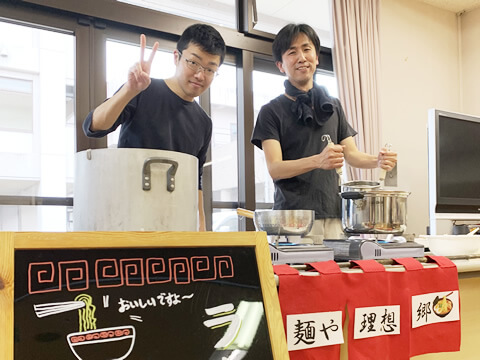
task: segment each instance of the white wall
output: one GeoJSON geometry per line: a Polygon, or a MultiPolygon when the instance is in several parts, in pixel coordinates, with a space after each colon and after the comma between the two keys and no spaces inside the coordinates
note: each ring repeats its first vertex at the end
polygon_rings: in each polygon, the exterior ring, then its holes
{"type": "Polygon", "coordinates": [[[398,153],[398,189],[412,192],[408,199],[407,224],[407,234],[425,234],[429,220],[428,216],[427,127],[428,108],[437,108],[448,111],[461,112],[461,86],[458,26],[456,13],[435,8],[429,5],[413,0],[382,0],[380,20],[381,72],[381,106],[383,126],[383,142],[390,142],[398,153]]]}

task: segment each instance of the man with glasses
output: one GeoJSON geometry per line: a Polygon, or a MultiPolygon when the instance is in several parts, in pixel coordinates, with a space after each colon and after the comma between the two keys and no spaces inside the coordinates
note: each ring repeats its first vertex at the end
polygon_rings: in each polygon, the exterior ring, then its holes
{"type": "Polygon", "coordinates": [[[345,159],[349,165],[360,168],[373,168],[380,167],[388,171],[395,167],[397,154],[383,149],[376,155],[367,154],[359,151],[353,138],[357,133],[348,123],[339,100],[330,96],[325,88],[314,83],[316,68],[319,63],[320,41],[313,28],[305,24],[287,24],[277,35],[272,45],[274,61],[280,72],[286,74],[285,92],[262,107],[259,113],[251,141],[256,146],[263,149],[269,173],[274,181],[275,187],[274,209],[294,210],[298,209],[315,210],[315,220],[311,233],[307,235],[316,243],[323,243],[323,238],[338,239],[343,233],[341,221],[341,204],[338,192],[338,178],[335,169],[341,168],[345,159]],[[330,139],[333,144],[322,139],[330,139]]]}
{"type": "Polygon", "coordinates": [[[209,88],[225,56],[226,48],[223,38],[213,27],[203,24],[194,24],[185,30],[178,41],[174,56],[176,70],[174,75],[167,79],[150,79],[150,70],[159,43],[155,42],[148,60],[143,59],[147,40],[142,33],[140,40],[140,60],[129,69],[127,81],[115,94],[89,113],[83,124],[84,133],[90,137],[102,137],[115,130],[118,126],[122,124],[118,142],[119,148],[143,148],[175,151],[189,154],[197,157],[199,161],[198,197],[199,219],[199,230],[205,230],[205,220],[201,179],[212,132],[211,119],[194,100],[209,88]]]}

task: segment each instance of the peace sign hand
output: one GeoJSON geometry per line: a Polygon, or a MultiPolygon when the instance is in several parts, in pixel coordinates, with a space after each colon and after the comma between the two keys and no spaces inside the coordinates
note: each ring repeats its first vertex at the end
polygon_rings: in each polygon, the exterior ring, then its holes
{"type": "Polygon", "coordinates": [[[139,93],[144,90],[149,86],[151,82],[150,75],[151,66],[156,52],[159,46],[158,42],[154,43],[150,56],[145,62],[144,58],[144,54],[146,45],[146,38],[144,34],[141,34],[140,39],[140,61],[136,63],[129,69],[127,82],[126,85],[128,89],[136,93],[139,93]]]}

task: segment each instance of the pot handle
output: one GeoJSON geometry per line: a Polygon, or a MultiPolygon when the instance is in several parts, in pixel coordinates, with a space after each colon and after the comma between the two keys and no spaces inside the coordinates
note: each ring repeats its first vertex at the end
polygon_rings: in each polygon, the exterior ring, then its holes
{"type": "Polygon", "coordinates": [[[151,188],[151,175],[150,164],[157,163],[163,163],[171,165],[167,172],[167,191],[173,192],[175,188],[175,176],[178,166],[178,162],[174,160],[164,158],[156,157],[150,157],[145,159],[142,170],[142,183],[144,191],[149,191],[151,188]]]}
{"type": "Polygon", "coordinates": [[[364,198],[364,194],[361,192],[342,192],[340,194],[343,199],[348,199],[353,200],[362,199],[364,198]]]}
{"type": "Polygon", "coordinates": [[[254,213],[253,211],[241,208],[237,208],[237,215],[252,219],[254,218],[254,213]]]}
{"type": "MultiPolygon", "coordinates": [[[[379,170],[379,180],[383,185],[385,180],[387,171],[385,169],[381,168],[379,170]]],[[[387,143],[386,143],[384,147],[385,147],[387,151],[391,151],[392,145],[393,144],[387,143]]]]}

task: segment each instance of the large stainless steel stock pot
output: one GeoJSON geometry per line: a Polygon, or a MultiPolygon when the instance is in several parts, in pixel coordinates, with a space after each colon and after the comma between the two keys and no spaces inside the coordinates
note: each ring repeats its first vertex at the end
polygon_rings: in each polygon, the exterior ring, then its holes
{"type": "Polygon", "coordinates": [[[198,159],[191,155],[171,151],[144,149],[119,148],[117,149],[100,149],[83,151],[76,154],[74,201],[74,231],[196,231],[198,214],[198,159]]]}
{"type": "Polygon", "coordinates": [[[410,193],[403,191],[373,190],[368,191],[357,191],[343,192],[340,194],[342,198],[342,224],[345,232],[353,234],[388,234],[401,235],[406,229],[407,205],[407,198],[410,193]]]}

